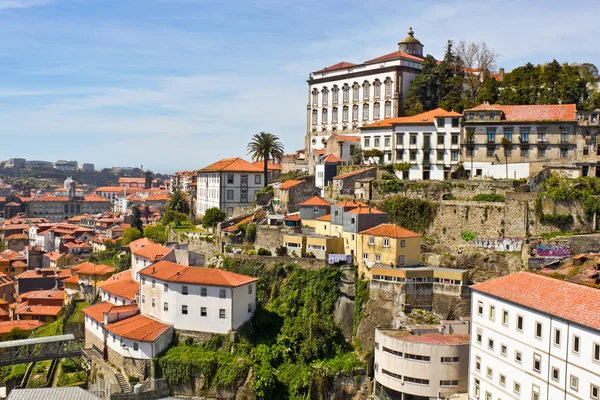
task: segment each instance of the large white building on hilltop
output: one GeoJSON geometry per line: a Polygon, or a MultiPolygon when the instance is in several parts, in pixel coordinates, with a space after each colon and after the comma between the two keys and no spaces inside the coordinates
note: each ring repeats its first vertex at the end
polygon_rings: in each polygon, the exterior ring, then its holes
{"type": "Polygon", "coordinates": [[[526,272],[520,272],[472,286],[472,326],[470,350],[470,373],[469,398],[490,400],[509,399],[546,400],[565,400],[600,399],[600,290],[586,286],[526,272]]]}
{"type": "Polygon", "coordinates": [[[357,133],[360,127],[385,118],[398,117],[401,112],[403,99],[407,96],[412,80],[420,72],[423,59],[423,46],[415,37],[411,27],[407,37],[400,42],[396,51],[367,61],[361,64],[341,62],[311,73],[308,82],[306,149],[310,151],[323,149],[327,140],[332,134],[357,133]]]}

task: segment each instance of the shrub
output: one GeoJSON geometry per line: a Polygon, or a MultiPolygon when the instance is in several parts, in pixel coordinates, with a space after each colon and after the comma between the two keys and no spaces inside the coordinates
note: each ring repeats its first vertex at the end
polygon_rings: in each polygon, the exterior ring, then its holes
{"type": "Polygon", "coordinates": [[[397,177],[393,174],[388,172],[384,172],[382,175],[382,180],[397,180],[397,177]]]}
{"type": "Polygon", "coordinates": [[[140,379],[138,377],[130,376],[128,379],[129,383],[132,384],[136,384],[140,382],[140,379]]]}
{"type": "Polygon", "coordinates": [[[485,194],[481,193],[483,194],[478,194],[474,196],[473,196],[472,200],[474,201],[483,202],[505,202],[505,196],[497,194],[485,194]]]}
{"type": "Polygon", "coordinates": [[[457,199],[453,194],[449,193],[442,195],[442,200],[455,200],[457,199]]]}
{"type": "Polygon", "coordinates": [[[270,250],[266,249],[261,247],[261,248],[258,249],[257,254],[257,255],[262,256],[271,256],[272,254],[270,250]]]}
{"type": "Polygon", "coordinates": [[[202,219],[202,223],[203,227],[207,229],[211,228],[215,225],[225,220],[227,216],[225,212],[216,207],[214,207],[207,210],[206,211],[202,219]]]}
{"type": "Polygon", "coordinates": [[[477,235],[473,232],[469,231],[463,231],[465,232],[461,232],[461,237],[466,241],[471,241],[475,240],[476,236],[477,235]]]}
{"type": "Polygon", "coordinates": [[[275,251],[277,256],[283,257],[281,256],[287,256],[287,249],[284,245],[277,247],[275,251]]]}
{"type": "Polygon", "coordinates": [[[401,226],[412,231],[420,233],[424,233],[427,229],[433,220],[435,212],[435,203],[424,200],[413,199],[397,195],[384,201],[381,205],[381,210],[388,213],[390,222],[401,226]]]}

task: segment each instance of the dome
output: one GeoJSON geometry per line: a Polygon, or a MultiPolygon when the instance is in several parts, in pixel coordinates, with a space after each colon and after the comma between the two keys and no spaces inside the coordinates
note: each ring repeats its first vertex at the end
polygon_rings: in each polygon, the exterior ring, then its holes
{"type": "Polygon", "coordinates": [[[417,44],[421,44],[421,42],[414,37],[414,32],[411,27],[408,33],[408,36],[402,40],[399,44],[406,43],[417,44]]]}

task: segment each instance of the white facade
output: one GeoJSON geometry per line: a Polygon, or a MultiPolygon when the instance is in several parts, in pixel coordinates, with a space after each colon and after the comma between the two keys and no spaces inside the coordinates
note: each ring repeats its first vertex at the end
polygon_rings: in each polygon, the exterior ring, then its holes
{"type": "Polygon", "coordinates": [[[134,301],[128,299],[114,294],[109,293],[105,291],[100,287],[101,299],[101,301],[107,301],[112,303],[116,305],[126,305],[134,303],[134,301]]]}
{"type": "MultiPolygon", "coordinates": [[[[420,124],[410,125],[400,124],[380,129],[363,129],[361,132],[362,148],[366,150],[375,149],[383,151],[383,164],[410,163],[409,179],[414,180],[428,179],[435,180],[443,180],[448,179],[448,173],[457,167],[461,159],[460,136],[460,117],[445,117],[426,125],[420,124]]],[[[364,162],[374,164],[382,161],[365,159],[364,162]]]]}
{"type": "Polygon", "coordinates": [[[262,173],[257,171],[251,172],[199,172],[197,182],[197,213],[203,215],[208,209],[216,207],[226,212],[228,217],[232,215],[234,207],[247,207],[252,205],[254,201],[256,193],[263,189],[264,185],[263,181],[264,177],[262,173]]]}
{"type": "Polygon", "coordinates": [[[29,239],[29,244],[32,246],[39,246],[43,252],[50,252],[54,250],[53,243],[53,230],[47,229],[40,233],[38,231],[38,227],[34,225],[30,227],[28,235],[29,239]]]}
{"type": "MultiPolygon", "coordinates": [[[[463,158],[463,168],[468,171],[474,170],[469,176],[490,179],[506,179],[507,173],[507,166],[501,157],[496,163],[488,162],[471,162],[468,155],[463,158]]],[[[530,177],[530,163],[508,163],[508,175],[509,179],[525,179],[530,177]]]]}
{"type": "Polygon", "coordinates": [[[600,332],[548,314],[491,296],[485,293],[474,291],[472,295],[472,331],[471,338],[469,398],[490,400],[505,399],[557,399],[577,400],[586,399],[598,399],[600,383],[600,332]]]}
{"type": "Polygon", "coordinates": [[[241,286],[233,287],[227,287],[162,281],[157,279],[142,276],[141,283],[139,306],[142,313],[166,323],[173,324],[175,329],[225,334],[237,329],[252,317],[256,306],[256,283],[252,282],[241,286]]]}

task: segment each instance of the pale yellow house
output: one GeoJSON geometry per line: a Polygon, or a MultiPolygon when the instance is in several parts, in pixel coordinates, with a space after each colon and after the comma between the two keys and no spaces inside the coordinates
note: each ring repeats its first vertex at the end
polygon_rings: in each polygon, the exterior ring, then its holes
{"type": "Polygon", "coordinates": [[[331,214],[330,214],[323,216],[316,219],[315,226],[315,232],[317,235],[321,235],[330,236],[331,234],[331,214]]]}
{"type": "Polygon", "coordinates": [[[306,250],[306,236],[302,235],[297,235],[291,234],[284,236],[284,245],[287,249],[289,255],[301,256],[306,250]]]}
{"type": "Polygon", "coordinates": [[[399,267],[416,266],[420,264],[421,260],[421,235],[393,224],[381,224],[372,228],[360,232],[357,239],[357,245],[360,259],[359,263],[359,274],[363,275],[369,279],[371,275],[371,269],[377,266],[386,266],[399,267]]]}
{"type": "Polygon", "coordinates": [[[329,254],[344,254],[344,247],[343,238],[330,236],[318,235],[311,235],[306,238],[306,251],[308,254],[312,253],[318,259],[327,259],[329,254]]]}

